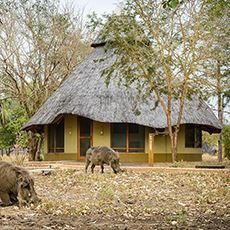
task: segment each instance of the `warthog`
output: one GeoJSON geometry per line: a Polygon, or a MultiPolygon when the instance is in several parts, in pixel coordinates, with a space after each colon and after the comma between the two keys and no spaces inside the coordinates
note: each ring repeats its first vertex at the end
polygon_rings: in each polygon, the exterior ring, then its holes
{"type": "Polygon", "coordinates": [[[15,166],[9,163],[2,161],[0,161],[0,198],[3,204],[1,205],[6,206],[8,206],[13,204],[18,203],[20,207],[29,203],[34,203],[38,201],[39,201],[39,199],[34,189],[34,181],[26,170],[20,167],[15,166]]]}
{"type": "Polygon", "coordinates": [[[101,167],[101,173],[104,173],[104,164],[110,165],[113,170],[114,173],[117,173],[121,171],[119,161],[119,154],[111,148],[104,146],[99,146],[97,147],[92,147],[87,150],[86,155],[86,159],[85,172],[87,173],[88,166],[89,166],[91,162],[91,170],[93,174],[94,170],[94,169],[96,165],[100,165],[101,167]]]}

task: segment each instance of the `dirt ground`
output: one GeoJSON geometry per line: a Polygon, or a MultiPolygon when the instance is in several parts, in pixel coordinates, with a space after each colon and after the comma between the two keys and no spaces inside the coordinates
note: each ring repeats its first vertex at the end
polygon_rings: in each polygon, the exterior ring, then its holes
{"type": "MultiPolygon", "coordinates": [[[[34,165],[30,163],[26,165],[31,171],[35,181],[35,187],[38,195],[43,201],[37,205],[20,209],[16,206],[6,207],[0,207],[0,229],[4,230],[17,229],[101,229],[196,229],[229,229],[230,223],[230,170],[207,170],[187,169],[170,167],[166,168],[158,167],[151,168],[147,167],[137,167],[127,166],[125,172],[115,175],[108,166],[102,175],[97,167],[95,174],[85,174],[83,168],[83,164],[75,164],[75,167],[68,167],[68,163],[63,163],[63,168],[56,164],[57,167],[51,166],[52,171],[50,175],[43,175],[37,164],[34,165]],[[36,166],[36,170],[32,170],[36,166]]],[[[41,163],[40,168],[44,167],[49,168],[48,164],[41,163]]]]}

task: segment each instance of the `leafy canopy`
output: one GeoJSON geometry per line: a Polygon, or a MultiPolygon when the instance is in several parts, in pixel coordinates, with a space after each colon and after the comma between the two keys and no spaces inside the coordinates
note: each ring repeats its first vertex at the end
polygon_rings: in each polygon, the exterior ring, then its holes
{"type": "Polygon", "coordinates": [[[5,100],[1,100],[1,109],[5,108],[4,109],[5,111],[1,110],[1,115],[3,112],[7,114],[7,119],[0,126],[0,149],[8,148],[12,147],[16,143],[23,147],[26,147],[27,141],[26,142],[27,137],[26,133],[22,131],[21,130],[22,125],[26,122],[27,118],[23,109],[18,103],[9,99],[3,99],[5,100]]]}

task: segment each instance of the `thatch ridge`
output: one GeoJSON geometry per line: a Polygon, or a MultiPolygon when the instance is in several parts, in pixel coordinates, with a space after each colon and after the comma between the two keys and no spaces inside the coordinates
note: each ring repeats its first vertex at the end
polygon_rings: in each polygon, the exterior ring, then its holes
{"type": "MultiPolygon", "coordinates": [[[[134,109],[137,92],[134,86],[128,89],[118,85],[116,80],[111,81],[108,88],[105,83],[105,79],[101,75],[102,71],[113,62],[112,50],[105,52],[104,47],[100,46],[93,50],[93,51],[76,69],[63,83],[43,105],[28,122],[24,125],[23,129],[30,129],[30,127],[43,125],[51,123],[58,116],[62,114],[73,114],[86,117],[101,122],[122,122],[133,123],[155,128],[163,128],[167,127],[166,117],[161,107],[159,106],[154,110],[152,110],[155,103],[152,97],[138,104],[138,109],[141,115],[135,115],[134,109]],[[104,61],[97,61],[101,59],[104,61]]],[[[221,126],[211,109],[204,103],[196,99],[195,99],[191,100],[187,100],[185,106],[182,124],[190,123],[197,124],[207,127],[210,132],[220,132],[221,126]]],[[[174,102],[173,107],[172,116],[173,124],[175,124],[178,110],[178,102],[174,102]]]]}

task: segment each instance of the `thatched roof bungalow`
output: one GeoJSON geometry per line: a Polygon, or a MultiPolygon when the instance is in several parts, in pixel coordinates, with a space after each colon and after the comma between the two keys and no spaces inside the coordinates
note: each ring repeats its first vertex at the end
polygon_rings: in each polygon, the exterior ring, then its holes
{"type": "MultiPolygon", "coordinates": [[[[149,156],[149,134],[156,133],[156,129],[161,133],[167,129],[167,125],[166,118],[160,106],[153,110],[155,102],[152,97],[140,102],[138,105],[139,114],[137,115],[134,110],[136,104],[137,92],[135,87],[126,88],[117,85],[116,75],[107,88],[101,72],[114,61],[110,51],[105,52],[104,46],[104,42],[93,43],[94,50],[92,52],[63,83],[24,126],[23,130],[42,130],[45,134],[45,159],[50,160],[83,160],[86,150],[89,146],[106,145],[118,150],[120,153],[121,161],[132,162],[148,162],[149,156]]],[[[205,130],[211,133],[217,133],[221,131],[221,126],[217,119],[209,107],[204,102],[195,99],[186,101],[181,130],[179,134],[178,153],[178,158],[186,160],[201,160],[201,130],[205,130]]],[[[155,135],[153,150],[154,156],[154,161],[171,161],[170,144],[168,135],[155,135]]],[[[175,123],[178,110],[178,103],[174,101],[172,115],[174,125],[175,123]]]]}

